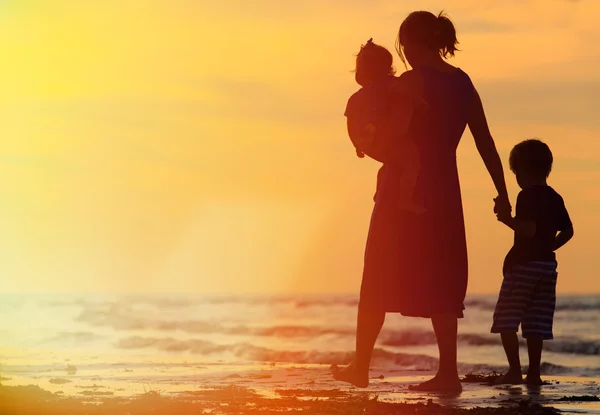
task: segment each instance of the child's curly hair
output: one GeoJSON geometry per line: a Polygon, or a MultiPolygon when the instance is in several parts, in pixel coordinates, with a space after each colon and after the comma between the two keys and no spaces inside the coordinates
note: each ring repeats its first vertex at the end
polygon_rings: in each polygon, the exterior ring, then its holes
{"type": "Polygon", "coordinates": [[[516,174],[531,174],[540,177],[548,178],[552,169],[553,159],[553,155],[547,144],[537,139],[528,139],[516,145],[511,151],[509,161],[510,169],[516,174]]]}
{"type": "Polygon", "coordinates": [[[366,81],[370,81],[379,77],[389,75],[394,75],[396,71],[393,65],[393,56],[385,47],[375,44],[371,37],[364,46],[363,44],[360,50],[356,57],[356,72],[360,72],[360,77],[366,81]]]}

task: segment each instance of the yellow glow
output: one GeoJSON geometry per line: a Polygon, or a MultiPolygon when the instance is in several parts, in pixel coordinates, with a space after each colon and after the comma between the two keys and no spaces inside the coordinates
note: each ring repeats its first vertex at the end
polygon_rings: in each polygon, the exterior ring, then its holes
{"type": "MultiPolygon", "coordinates": [[[[98,1],[4,1],[0,7],[0,115],[0,233],[0,292],[62,291],[293,292],[358,291],[377,164],[356,158],[346,135],[342,113],[348,96],[356,89],[351,71],[357,48],[370,37],[391,49],[402,18],[415,7],[438,8],[437,2],[340,2],[222,1],[98,1]]],[[[600,6],[592,2],[455,0],[443,5],[457,25],[461,49],[454,63],[469,72],[481,92],[492,129],[505,161],[513,143],[535,135],[547,141],[555,151],[556,165],[550,182],[563,194],[576,224],[576,238],[560,252],[562,292],[600,292],[595,239],[600,232],[600,143],[597,138],[600,127],[592,97],[600,93],[600,64],[592,58],[600,52],[594,33],[600,6]]],[[[511,242],[511,234],[497,223],[491,211],[494,190],[468,133],[458,151],[467,226],[470,263],[470,292],[495,292],[499,287],[501,262],[511,242]]],[[[513,200],[517,190],[511,173],[506,172],[513,200]]]]}

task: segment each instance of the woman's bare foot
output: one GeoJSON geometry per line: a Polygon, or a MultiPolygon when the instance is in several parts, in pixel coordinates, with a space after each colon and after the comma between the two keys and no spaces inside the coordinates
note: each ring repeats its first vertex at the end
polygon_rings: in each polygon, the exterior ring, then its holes
{"type": "Polygon", "coordinates": [[[334,364],[330,368],[331,371],[335,380],[346,382],[360,388],[366,388],[369,384],[368,373],[362,374],[357,373],[352,363],[348,367],[341,368],[334,364]]]}
{"type": "Polygon", "coordinates": [[[523,382],[522,374],[519,372],[509,370],[506,374],[499,378],[494,382],[495,385],[512,384],[516,385],[517,384],[522,384],[523,382]]]}
{"type": "Polygon", "coordinates": [[[462,386],[460,380],[457,376],[452,376],[446,377],[438,374],[429,380],[417,385],[410,385],[409,388],[410,390],[426,392],[454,393],[458,394],[462,392],[462,386]]]}

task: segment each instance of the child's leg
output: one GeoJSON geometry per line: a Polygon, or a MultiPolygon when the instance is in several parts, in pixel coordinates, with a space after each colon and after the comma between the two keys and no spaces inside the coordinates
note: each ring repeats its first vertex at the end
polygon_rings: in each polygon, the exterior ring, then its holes
{"type": "Polygon", "coordinates": [[[531,336],[527,338],[527,342],[529,361],[529,365],[526,379],[526,383],[530,385],[541,385],[542,383],[540,372],[541,357],[543,346],[543,338],[536,336],[531,336]]]}
{"type": "Polygon", "coordinates": [[[503,332],[501,334],[502,344],[509,364],[509,368],[508,372],[496,381],[496,384],[517,384],[522,383],[522,378],[519,351],[519,342],[517,332],[503,332]]]}
{"type": "Polygon", "coordinates": [[[494,312],[491,333],[501,333],[502,342],[507,358],[509,365],[509,369],[507,373],[495,382],[498,384],[514,384],[521,383],[522,379],[519,352],[519,343],[517,335],[518,328],[521,323],[522,318],[529,306],[529,299],[534,286],[527,274],[523,272],[521,267],[516,266],[510,269],[505,273],[496,307],[494,312]]]}
{"type": "Polygon", "coordinates": [[[528,385],[542,385],[540,373],[541,356],[544,340],[549,340],[553,338],[553,319],[555,307],[556,295],[556,284],[557,280],[556,263],[552,261],[546,262],[532,262],[526,265],[539,277],[532,298],[532,302],[531,306],[524,316],[522,325],[523,335],[527,340],[529,359],[529,366],[526,381],[528,385]]]}

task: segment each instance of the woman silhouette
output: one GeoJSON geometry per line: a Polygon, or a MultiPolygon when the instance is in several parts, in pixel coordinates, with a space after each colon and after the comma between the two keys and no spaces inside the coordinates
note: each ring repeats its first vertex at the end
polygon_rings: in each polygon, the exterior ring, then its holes
{"type": "Polygon", "coordinates": [[[378,175],[377,189],[367,242],[357,321],[356,356],[352,364],[344,368],[332,367],[334,379],[349,382],[359,387],[368,387],[370,361],[375,342],[384,322],[386,312],[398,312],[406,316],[431,318],[440,354],[438,371],[435,377],[412,388],[424,391],[458,392],[462,390],[457,370],[457,319],[462,318],[467,284],[467,254],[462,205],[456,158],[456,149],[467,124],[475,140],[476,146],[498,192],[495,209],[505,212],[511,211],[501,162],[487,124],[481,100],[468,75],[445,61],[448,56],[454,56],[458,43],[454,26],[448,17],[417,10],[405,19],[399,30],[396,46],[399,56],[412,67],[397,79],[429,104],[427,112],[413,115],[408,131],[418,147],[421,165],[415,193],[416,200],[427,209],[420,215],[396,209],[398,185],[402,172],[391,163],[384,163],[378,175]]]}

